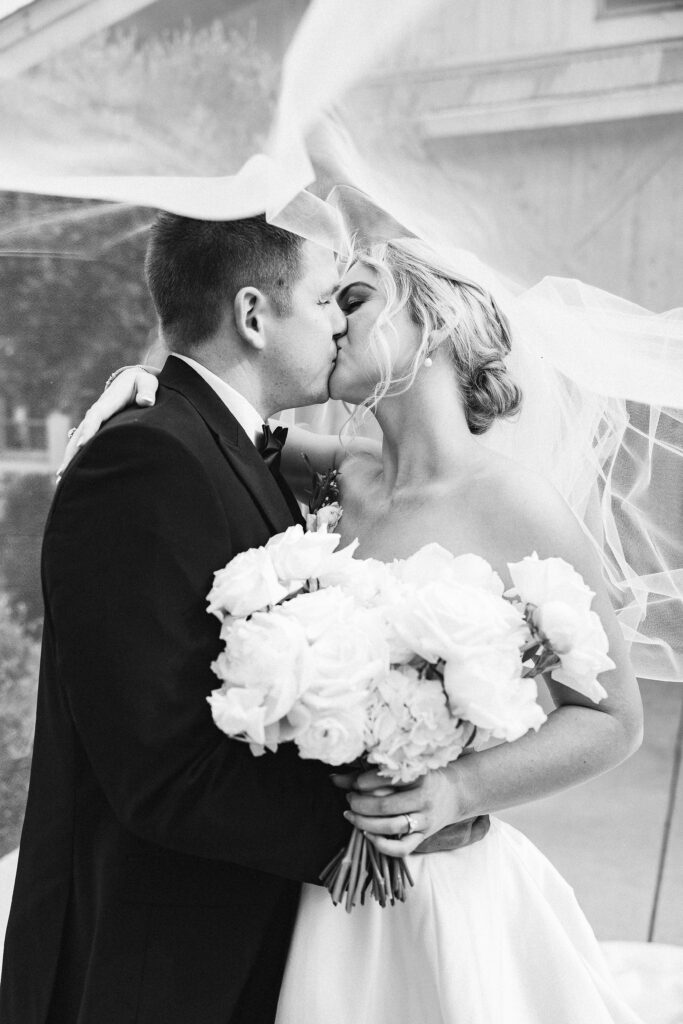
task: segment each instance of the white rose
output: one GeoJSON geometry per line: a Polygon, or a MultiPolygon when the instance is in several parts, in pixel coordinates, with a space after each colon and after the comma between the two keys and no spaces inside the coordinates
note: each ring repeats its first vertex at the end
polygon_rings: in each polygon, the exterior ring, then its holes
{"type": "Polygon", "coordinates": [[[451,577],[461,584],[470,586],[485,590],[501,598],[505,589],[500,577],[486,560],[479,556],[472,554],[464,554],[454,558],[451,569],[451,577]]]}
{"type": "Polygon", "coordinates": [[[454,650],[445,665],[444,684],[452,711],[481,729],[488,730],[493,736],[510,741],[517,739],[531,728],[538,729],[546,717],[537,702],[537,688],[534,680],[521,678],[521,660],[518,652],[510,649],[487,646],[478,649],[470,647],[454,650]]]}
{"type": "Polygon", "coordinates": [[[254,612],[275,604],[287,596],[289,590],[280,584],[269,554],[265,548],[253,548],[237,555],[222,569],[215,573],[213,586],[208,596],[208,612],[214,614],[222,621],[226,614],[234,616],[247,616],[254,612]]]}
{"type": "Polygon", "coordinates": [[[552,601],[561,601],[580,613],[588,612],[594,594],[588,587],[579,573],[569,564],[561,558],[553,558],[539,559],[535,551],[532,556],[525,557],[521,562],[508,564],[515,590],[524,604],[540,605],[552,601]]]}
{"type": "Polygon", "coordinates": [[[247,739],[252,746],[252,752],[259,754],[264,752],[266,748],[273,750],[277,749],[279,738],[279,723],[266,725],[266,709],[260,693],[254,690],[237,687],[224,686],[220,689],[214,690],[207,699],[210,705],[213,719],[218,728],[230,737],[247,739]]]}
{"type": "Polygon", "coordinates": [[[315,759],[331,765],[339,765],[352,762],[362,755],[365,748],[364,734],[365,722],[365,712],[363,706],[352,706],[348,708],[338,708],[327,713],[313,716],[308,727],[297,735],[295,741],[301,757],[307,759],[315,759]]]}
{"type": "Polygon", "coordinates": [[[317,578],[326,568],[335,549],[340,541],[339,535],[322,532],[305,533],[301,525],[296,525],[270,539],[266,545],[266,550],[272,561],[277,576],[281,582],[302,585],[306,580],[317,578]]]}
{"type": "Polygon", "coordinates": [[[407,559],[394,561],[392,568],[397,578],[403,583],[414,586],[420,586],[429,581],[435,581],[449,576],[452,570],[455,559],[451,552],[437,543],[430,543],[421,548],[407,559]]]}
{"type": "Polygon", "coordinates": [[[578,638],[581,620],[581,616],[572,608],[564,602],[554,600],[545,602],[537,607],[533,615],[533,622],[546,638],[557,654],[566,653],[573,647],[578,638]]]}
{"type": "Polygon", "coordinates": [[[615,664],[608,656],[608,640],[599,617],[595,612],[590,612],[581,618],[578,635],[569,651],[560,654],[560,666],[552,670],[550,677],[584,695],[594,702],[598,702],[607,696],[607,692],[597,679],[599,673],[615,668],[615,664]]]}
{"type": "Polygon", "coordinates": [[[450,581],[438,581],[423,586],[405,595],[403,600],[391,611],[392,620],[397,633],[409,648],[431,663],[447,657],[451,648],[466,646],[482,647],[488,645],[505,644],[513,648],[520,646],[528,634],[520,609],[505,600],[478,588],[462,586],[450,581]]]}
{"type": "Polygon", "coordinates": [[[381,602],[385,592],[394,582],[390,568],[387,564],[375,559],[358,559],[351,557],[359,544],[356,540],[341,551],[335,553],[328,568],[319,578],[321,586],[340,586],[355,599],[358,604],[369,607],[381,602]]]}
{"type": "Polygon", "coordinates": [[[315,513],[309,513],[306,518],[307,530],[311,532],[321,531],[322,532],[332,532],[342,517],[343,511],[339,503],[335,502],[321,508],[315,513]]]}
{"type": "Polygon", "coordinates": [[[352,597],[338,587],[328,587],[313,592],[300,594],[285,603],[281,606],[282,614],[295,619],[301,626],[309,643],[315,642],[329,629],[334,629],[339,619],[346,619],[354,613],[355,605],[352,597]]]}
{"type": "Polygon", "coordinates": [[[311,675],[310,651],[303,629],[296,620],[283,614],[280,607],[269,613],[258,612],[248,620],[233,620],[232,625],[225,632],[226,649],[211,666],[215,673],[230,687],[240,687],[252,690],[258,694],[264,709],[264,725],[271,725],[287,715],[310,681],[311,675]]]}
{"type": "Polygon", "coordinates": [[[307,689],[304,700],[310,706],[315,702],[341,699],[340,695],[356,693],[365,696],[371,683],[389,669],[389,651],[383,631],[381,618],[372,610],[354,608],[350,613],[346,607],[346,614],[339,614],[309,647],[315,680],[307,689]]]}

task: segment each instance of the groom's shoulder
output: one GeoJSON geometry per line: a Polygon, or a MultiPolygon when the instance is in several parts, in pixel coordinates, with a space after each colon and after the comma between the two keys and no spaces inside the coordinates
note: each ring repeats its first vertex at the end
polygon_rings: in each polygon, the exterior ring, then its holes
{"type": "Polygon", "coordinates": [[[157,473],[166,470],[174,474],[189,463],[201,465],[212,442],[205,425],[192,406],[178,393],[160,387],[157,403],[151,407],[129,407],[108,420],[78,454],[67,469],[62,482],[61,488],[85,473],[89,475],[93,470],[98,471],[98,479],[104,480],[109,470],[118,472],[140,466],[148,466],[157,473]]]}
{"type": "Polygon", "coordinates": [[[153,406],[145,407],[132,406],[121,411],[104,424],[93,440],[103,439],[109,434],[114,434],[121,443],[132,442],[141,439],[150,444],[176,441],[180,445],[192,447],[206,443],[206,428],[204,422],[190,402],[177,392],[163,387],[159,388],[156,401],[153,406]]]}

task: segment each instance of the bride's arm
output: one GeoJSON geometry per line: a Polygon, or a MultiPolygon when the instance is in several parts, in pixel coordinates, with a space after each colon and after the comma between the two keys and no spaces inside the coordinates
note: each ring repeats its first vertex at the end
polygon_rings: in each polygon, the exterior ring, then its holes
{"type": "MultiPolygon", "coordinates": [[[[299,500],[306,501],[310,489],[311,472],[304,455],[316,472],[324,473],[331,468],[339,469],[344,459],[350,455],[364,453],[380,454],[379,442],[364,438],[354,438],[343,444],[338,435],[324,435],[315,433],[299,425],[289,427],[287,443],[282,452],[282,472],[299,500]]],[[[69,440],[63,461],[57,475],[61,476],[78,449],[94,436],[102,424],[128,405],[150,406],[155,404],[160,370],[151,366],[132,366],[121,369],[89,409],[69,440]]]]}
{"type": "Polygon", "coordinates": [[[69,439],[62,462],[56,474],[59,479],[79,449],[85,445],[97,432],[103,423],[110,419],[114,414],[130,405],[151,406],[155,404],[160,370],[150,365],[138,365],[122,368],[110,377],[102,393],[87,411],[79,424],[69,435],[69,439]]]}
{"type": "MultiPolygon", "coordinates": [[[[521,486],[517,495],[501,505],[500,529],[509,535],[509,561],[516,561],[534,549],[542,557],[560,556],[574,566],[595,593],[593,608],[601,619],[609,640],[609,654],[617,667],[599,677],[609,696],[598,705],[548,677],[546,681],[556,706],[538,732],[530,732],[518,740],[464,756],[442,771],[429,773],[420,785],[403,793],[383,796],[350,792],[351,821],[368,832],[392,835],[405,831],[404,813],[410,814],[419,835],[400,840],[375,837],[376,847],[390,854],[405,854],[417,848],[422,840],[448,824],[548,796],[592,778],[612,768],[634,753],[642,741],[642,708],[637,682],[630,664],[627,647],[614,614],[595,553],[569,509],[553,491],[536,485],[530,489],[521,486]],[[514,524],[514,532],[505,524],[514,524]]],[[[374,772],[358,778],[359,788],[369,791],[382,784],[374,772]]]]}
{"type": "Polygon", "coordinates": [[[346,458],[352,455],[365,453],[380,454],[381,448],[379,442],[366,438],[354,438],[342,443],[338,435],[330,435],[318,434],[300,425],[289,426],[286,445],[283,449],[281,466],[283,474],[299,501],[307,501],[311,485],[311,465],[315,472],[324,473],[330,469],[339,469],[346,458]]]}

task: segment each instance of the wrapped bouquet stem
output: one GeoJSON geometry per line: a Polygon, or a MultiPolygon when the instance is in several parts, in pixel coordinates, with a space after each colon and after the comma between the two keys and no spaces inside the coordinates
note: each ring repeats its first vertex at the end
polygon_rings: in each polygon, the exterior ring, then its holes
{"type": "Polygon", "coordinates": [[[320,880],[328,890],[335,906],[343,902],[348,913],[359,903],[364,904],[367,893],[382,906],[405,900],[408,890],[414,883],[405,858],[390,856],[377,850],[365,833],[354,827],[349,842],[330,862],[321,873],[320,880]]]}

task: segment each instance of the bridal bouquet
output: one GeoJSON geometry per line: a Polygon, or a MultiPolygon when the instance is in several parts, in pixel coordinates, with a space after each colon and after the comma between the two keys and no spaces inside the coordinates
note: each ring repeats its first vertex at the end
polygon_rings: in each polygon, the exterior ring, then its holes
{"type": "MultiPolygon", "coordinates": [[[[606,695],[597,674],[613,666],[600,620],[590,607],[593,595],[579,574],[561,558],[539,559],[535,554],[509,566],[515,590],[505,593],[501,579],[484,559],[471,554],[456,557],[437,544],[428,544],[410,557],[390,564],[353,558],[357,541],[338,552],[340,537],[331,532],[342,513],[337,503],[327,503],[308,517],[308,531],[297,525],[271,538],[265,546],[244,552],[215,574],[208,610],[219,618],[225,648],[211,667],[223,684],[208,697],[215,723],[225,734],[248,743],[255,756],[277,749],[280,743],[294,742],[301,757],[317,759],[329,765],[372,764],[391,785],[404,785],[457,759],[465,748],[494,738],[511,742],[546,720],[537,700],[535,677],[544,672],[597,702],[606,695]]],[[[382,904],[404,899],[411,880],[404,860],[380,854],[363,834],[354,829],[351,840],[321,875],[336,904],[344,898],[348,910],[369,891],[382,904]]]]}

